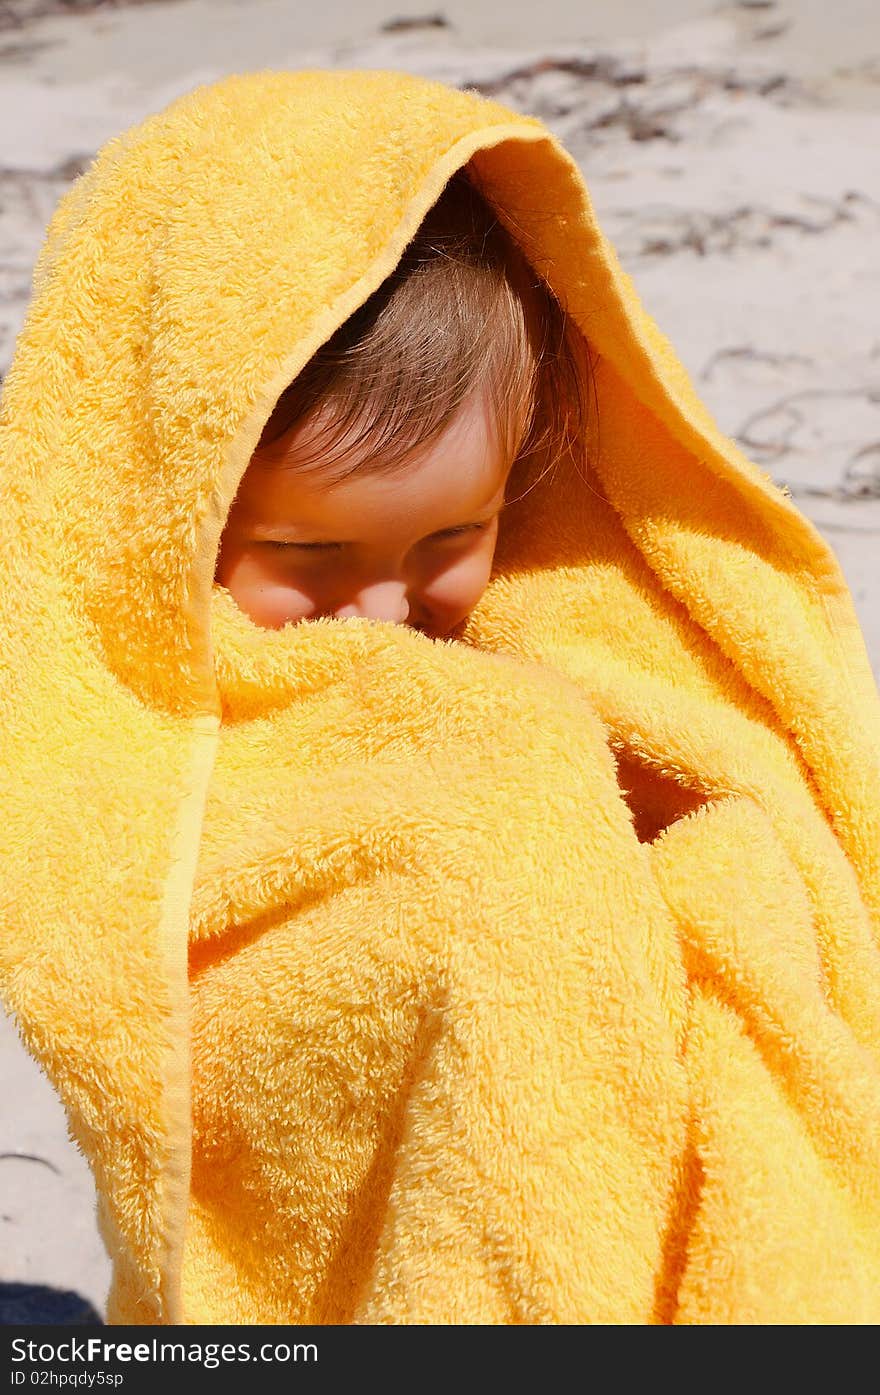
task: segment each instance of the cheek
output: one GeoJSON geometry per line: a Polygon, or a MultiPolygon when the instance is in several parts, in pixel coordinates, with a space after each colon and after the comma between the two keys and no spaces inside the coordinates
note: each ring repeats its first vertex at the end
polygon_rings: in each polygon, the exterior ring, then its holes
{"type": "Polygon", "coordinates": [[[239,547],[231,542],[221,547],[214,579],[229,591],[239,608],[257,624],[269,628],[280,628],[288,623],[311,617],[316,612],[315,600],[303,578],[282,571],[271,560],[239,547]]]}
{"type": "Polygon", "coordinates": [[[429,604],[449,610],[464,611],[474,606],[485,589],[491,574],[495,545],[494,537],[483,541],[481,545],[456,559],[451,559],[437,570],[421,589],[422,598],[429,604]]]}

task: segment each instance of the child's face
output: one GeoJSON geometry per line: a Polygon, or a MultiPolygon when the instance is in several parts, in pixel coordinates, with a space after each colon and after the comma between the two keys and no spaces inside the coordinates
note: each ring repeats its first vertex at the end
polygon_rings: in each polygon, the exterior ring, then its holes
{"type": "Polygon", "coordinates": [[[492,414],[479,395],[467,402],[438,440],[414,452],[409,465],[390,478],[365,473],[332,485],[318,473],[297,475],[297,454],[307,448],[309,425],[301,425],[254,455],[242,480],[221,539],[216,578],[257,625],[272,628],[311,618],[358,616],[408,625],[438,639],[448,635],[474,608],[489,580],[510,464],[496,440],[492,414]]]}

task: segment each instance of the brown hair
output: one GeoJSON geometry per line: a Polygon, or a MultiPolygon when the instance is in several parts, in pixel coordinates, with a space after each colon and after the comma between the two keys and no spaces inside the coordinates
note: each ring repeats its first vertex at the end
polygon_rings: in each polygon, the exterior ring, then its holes
{"type": "Polygon", "coordinates": [[[416,232],[394,271],[322,346],[280,396],[256,447],[263,453],[297,424],[310,420],[318,428],[311,441],[315,456],[298,454],[297,469],[326,472],[335,482],[360,471],[391,475],[405,466],[408,453],[438,437],[472,393],[484,388],[493,407],[502,446],[509,460],[545,449],[551,464],[571,450],[576,458],[585,451],[587,419],[583,393],[584,365],[592,369],[585,343],[548,287],[534,272],[463,169],[454,174],[416,232]],[[331,468],[365,445],[368,457],[339,470],[331,468]]]}

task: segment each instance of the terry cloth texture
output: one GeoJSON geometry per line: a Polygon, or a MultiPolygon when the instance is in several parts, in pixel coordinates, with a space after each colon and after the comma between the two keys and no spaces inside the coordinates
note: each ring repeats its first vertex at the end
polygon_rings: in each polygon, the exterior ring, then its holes
{"type": "Polygon", "coordinates": [[[880,707],[849,591],[833,553],[792,502],[719,431],[599,229],[580,171],[543,124],[466,91],[391,71],[265,71],[205,85],[107,145],[59,203],[35,270],[33,299],[3,392],[0,611],[2,990],[29,1047],[56,1086],[97,1182],[101,1229],[114,1263],[108,1317],[113,1323],[872,1323],[880,1321],[880,707]],[[587,477],[564,467],[522,482],[505,514],[491,581],[460,639],[435,641],[406,627],[354,617],[259,629],[213,579],[219,540],[235,491],[277,397],[317,348],[387,276],[452,173],[464,165],[586,338],[594,356],[598,431],[587,477]]]}

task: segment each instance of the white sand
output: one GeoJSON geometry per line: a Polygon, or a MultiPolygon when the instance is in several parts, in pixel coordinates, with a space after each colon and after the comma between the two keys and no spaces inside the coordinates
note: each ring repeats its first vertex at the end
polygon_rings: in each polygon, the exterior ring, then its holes
{"type": "MultiPolygon", "coordinates": [[[[582,164],[599,214],[648,308],[675,345],[722,429],[792,492],[834,548],[851,586],[876,674],[880,674],[880,322],[880,169],[876,117],[880,99],[880,11],[873,0],[842,0],[834,9],[819,0],[745,0],[716,7],[690,0],[647,5],[638,0],[559,0],[429,4],[342,0],[305,7],[288,0],[179,0],[42,19],[0,30],[0,372],[5,370],[25,312],[32,264],[56,198],[101,143],[190,88],[232,71],[309,66],[402,68],[485,89],[511,106],[541,115],[582,164]],[[437,10],[454,25],[379,31],[383,21],[437,10]],[[598,60],[593,76],[571,76],[559,64],[572,57],[598,60]]],[[[48,1163],[0,1157],[0,1304],[3,1281],[74,1289],[102,1308],[108,1267],[94,1229],[89,1171],[67,1140],[61,1107],[7,1024],[0,1023],[0,1153],[30,1153],[48,1163]]],[[[41,0],[0,8],[28,15],[41,0]]]]}

